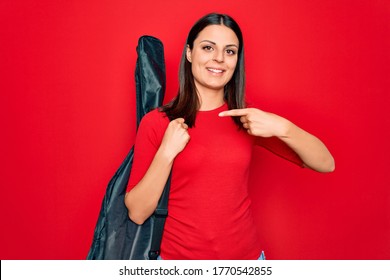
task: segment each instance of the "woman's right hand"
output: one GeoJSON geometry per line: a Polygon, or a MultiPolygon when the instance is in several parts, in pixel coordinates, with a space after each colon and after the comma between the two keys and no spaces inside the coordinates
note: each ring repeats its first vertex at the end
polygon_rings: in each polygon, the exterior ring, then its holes
{"type": "Polygon", "coordinates": [[[183,150],[189,141],[190,137],[188,133],[188,126],[183,118],[178,118],[171,121],[168,126],[163,137],[162,142],[160,146],[160,149],[164,154],[173,159],[183,150]]]}

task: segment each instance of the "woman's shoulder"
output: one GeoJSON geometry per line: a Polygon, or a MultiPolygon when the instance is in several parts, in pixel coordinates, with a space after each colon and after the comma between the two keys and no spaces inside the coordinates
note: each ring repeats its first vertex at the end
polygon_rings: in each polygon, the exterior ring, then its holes
{"type": "Polygon", "coordinates": [[[164,112],[161,112],[159,108],[155,108],[157,109],[154,109],[149,112],[142,118],[141,123],[144,122],[151,122],[155,123],[156,122],[167,123],[167,124],[169,123],[169,119],[168,118],[164,112]]]}
{"type": "Polygon", "coordinates": [[[151,130],[157,132],[164,132],[169,123],[169,120],[165,113],[160,111],[158,108],[156,108],[147,113],[142,119],[140,125],[139,129],[144,130],[146,130],[150,131],[151,130]]]}

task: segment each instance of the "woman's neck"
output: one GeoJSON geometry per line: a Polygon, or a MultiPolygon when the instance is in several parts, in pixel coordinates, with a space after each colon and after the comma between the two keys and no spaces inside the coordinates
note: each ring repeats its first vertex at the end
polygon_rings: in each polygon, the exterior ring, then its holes
{"type": "Polygon", "coordinates": [[[223,88],[222,90],[216,91],[210,91],[202,93],[198,93],[199,100],[200,104],[200,108],[199,111],[206,111],[215,109],[221,106],[225,103],[224,99],[224,95],[223,88]]]}

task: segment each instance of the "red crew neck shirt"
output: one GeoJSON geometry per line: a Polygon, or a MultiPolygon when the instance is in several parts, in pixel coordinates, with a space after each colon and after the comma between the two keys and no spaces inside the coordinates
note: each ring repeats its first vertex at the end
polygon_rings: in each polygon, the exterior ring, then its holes
{"type": "MultiPolygon", "coordinates": [[[[195,126],[187,130],[191,138],[183,151],[175,158],[172,171],[171,186],[168,207],[168,212],[161,247],[161,258],[166,259],[201,259],[206,260],[215,259],[258,259],[261,253],[261,248],[257,235],[250,209],[251,201],[248,194],[249,169],[254,145],[261,145],[279,155],[297,164],[302,165],[300,158],[280,140],[274,137],[270,138],[251,137],[244,129],[239,130],[237,126],[230,117],[219,117],[218,113],[229,109],[225,104],[219,108],[208,111],[198,111],[195,126]]],[[[150,165],[160,145],[169,121],[165,114],[154,110],[144,116],[138,129],[135,146],[134,161],[127,190],[130,191],[143,177],[150,165]]]]}

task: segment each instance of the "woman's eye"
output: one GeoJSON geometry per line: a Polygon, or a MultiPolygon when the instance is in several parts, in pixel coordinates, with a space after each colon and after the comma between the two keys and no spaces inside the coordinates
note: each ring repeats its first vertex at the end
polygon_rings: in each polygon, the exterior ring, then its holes
{"type": "Polygon", "coordinates": [[[236,54],[237,53],[233,50],[228,50],[230,49],[226,50],[227,54],[232,55],[236,54]]]}
{"type": "Polygon", "coordinates": [[[213,50],[212,49],[212,47],[210,46],[204,46],[203,49],[207,51],[213,50]]]}

